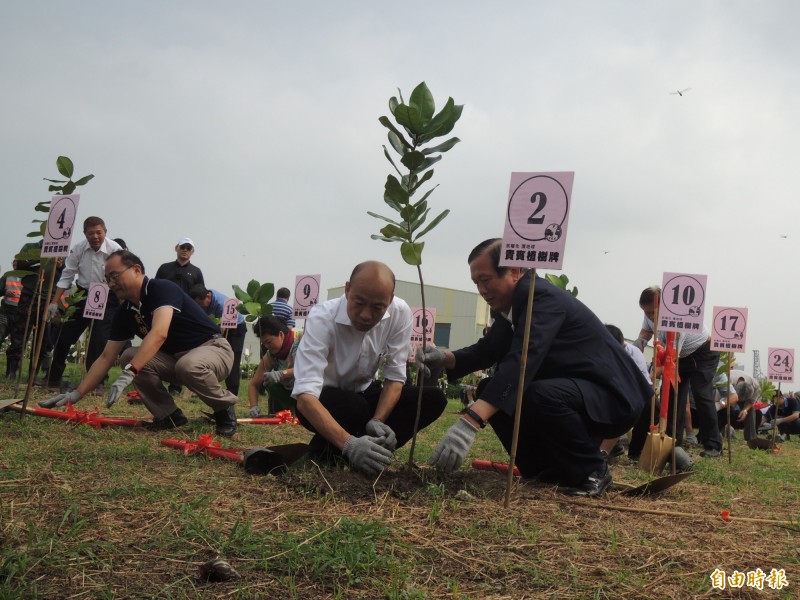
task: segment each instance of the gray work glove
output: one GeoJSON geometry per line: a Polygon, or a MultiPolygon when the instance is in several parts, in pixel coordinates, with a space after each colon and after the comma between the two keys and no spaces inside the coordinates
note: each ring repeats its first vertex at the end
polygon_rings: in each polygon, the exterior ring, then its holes
{"type": "Polygon", "coordinates": [[[48,305],[48,310],[47,321],[51,321],[56,318],[59,314],[59,308],[56,303],[52,303],[48,305]]]}
{"type": "Polygon", "coordinates": [[[385,448],[380,444],[378,439],[368,436],[357,437],[351,436],[345,443],[342,453],[352,466],[370,476],[375,476],[391,463],[393,455],[391,451],[385,448]]]}
{"type": "Polygon", "coordinates": [[[366,424],[366,433],[371,436],[377,439],[377,443],[392,452],[395,450],[397,442],[396,436],[393,430],[387,425],[381,421],[373,418],[366,424]]]}
{"type": "Polygon", "coordinates": [[[274,371],[269,371],[264,373],[263,378],[263,383],[267,385],[275,384],[281,382],[281,371],[277,371],[273,370],[274,371]]]}
{"type": "Polygon", "coordinates": [[[261,415],[260,407],[257,405],[250,408],[248,415],[249,418],[257,418],[261,415]]]}
{"type": "Polygon", "coordinates": [[[426,376],[430,376],[432,370],[440,369],[444,366],[445,358],[445,352],[437,347],[429,345],[418,347],[415,356],[415,362],[424,366],[424,371],[426,376]]]}
{"type": "Polygon", "coordinates": [[[132,382],[135,376],[133,372],[125,370],[118,377],[109,388],[109,390],[106,402],[106,407],[109,408],[118,400],[125,388],[127,388],[132,382]]]}
{"type": "Polygon", "coordinates": [[[83,396],[76,390],[72,390],[71,392],[59,394],[52,398],[39,401],[38,404],[40,407],[47,408],[60,407],[66,405],[68,402],[75,405],[83,396]]]}
{"type": "Polygon", "coordinates": [[[475,440],[477,429],[470,423],[461,417],[455,424],[451,426],[441,440],[428,461],[429,464],[434,466],[439,470],[449,473],[459,469],[475,440]]]}
{"type": "Polygon", "coordinates": [[[634,341],[632,345],[636,347],[641,351],[644,352],[644,348],[647,346],[648,340],[646,340],[642,338],[636,338],[638,339],[634,341]]]}

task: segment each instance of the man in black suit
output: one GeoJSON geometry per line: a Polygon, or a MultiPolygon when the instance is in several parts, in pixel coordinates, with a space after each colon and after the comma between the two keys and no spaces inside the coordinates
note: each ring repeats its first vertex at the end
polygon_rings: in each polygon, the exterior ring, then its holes
{"type": "MultiPolygon", "coordinates": [[[[652,391],[645,378],[596,316],[573,296],[536,276],[531,334],[529,342],[516,464],[524,478],[534,478],[564,486],[570,495],[600,496],[611,482],[611,474],[599,450],[599,440],[620,436],[636,422],[652,391]]],[[[448,368],[448,378],[455,379],[474,371],[497,365],[494,377],[484,380],[476,394],[478,399],[444,436],[429,461],[443,471],[453,471],[460,467],[480,428],[489,423],[506,449],[510,450],[523,347],[524,326],[531,273],[518,268],[499,266],[501,239],[490,239],[478,245],[468,257],[472,279],[491,309],[494,322],[488,334],[470,347],[452,352],[429,346],[418,351],[416,358],[428,367],[442,366],[448,368]]]]}

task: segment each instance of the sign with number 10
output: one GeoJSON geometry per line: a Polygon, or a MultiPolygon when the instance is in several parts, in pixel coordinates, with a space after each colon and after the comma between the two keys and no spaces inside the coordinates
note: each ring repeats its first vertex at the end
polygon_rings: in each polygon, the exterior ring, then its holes
{"type": "Polygon", "coordinates": [[[768,380],[778,382],[793,382],[794,353],[794,349],[784,348],[768,348],[768,380]]]}
{"type": "Polygon", "coordinates": [[[701,333],[703,328],[703,316],[707,279],[706,275],[671,273],[664,273],[662,281],[662,290],[659,311],[658,331],[675,331],[681,333],[701,333]]]}
{"type": "Polygon", "coordinates": [[[500,259],[500,265],[508,267],[562,269],[574,172],[527,173],[513,172],[511,178],[508,205],[500,259]]]}
{"type": "Polygon", "coordinates": [[[711,349],[715,351],[736,352],[745,352],[746,331],[748,312],[748,308],[722,307],[713,307],[713,328],[711,336],[711,349]]]}

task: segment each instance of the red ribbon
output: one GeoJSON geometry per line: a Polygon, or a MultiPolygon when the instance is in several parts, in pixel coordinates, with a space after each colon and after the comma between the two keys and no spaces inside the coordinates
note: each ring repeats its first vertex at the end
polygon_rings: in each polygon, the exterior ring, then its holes
{"type": "Polygon", "coordinates": [[[185,456],[200,454],[209,458],[224,458],[239,462],[243,461],[242,448],[228,449],[222,448],[220,442],[214,440],[212,434],[203,434],[195,441],[189,441],[173,439],[164,439],[161,441],[162,445],[182,449],[185,456]]]}
{"type": "Polygon", "coordinates": [[[674,381],[676,373],[676,366],[677,350],[675,342],[675,332],[669,331],[666,335],[666,349],[657,342],[657,349],[656,362],[657,366],[663,366],[661,397],[661,406],[660,417],[666,420],[669,400],[670,389],[674,387],[674,381]]]}
{"type": "Polygon", "coordinates": [[[726,510],[722,510],[720,514],[723,521],[728,522],[730,522],[730,511],[726,510]]]}

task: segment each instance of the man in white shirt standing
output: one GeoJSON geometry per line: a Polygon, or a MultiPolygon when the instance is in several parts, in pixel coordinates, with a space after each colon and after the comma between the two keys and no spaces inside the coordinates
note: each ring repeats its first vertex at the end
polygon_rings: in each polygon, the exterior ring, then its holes
{"type": "MultiPolygon", "coordinates": [[[[51,320],[58,314],[62,296],[75,283],[80,291],[88,291],[91,284],[105,281],[105,262],[110,255],[121,248],[115,241],[106,238],[107,231],[103,218],[92,216],[84,220],[83,229],[85,238],[74,245],[65,261],[65,265],[48,308],[48,319],[51,320]]],[[[77,341],[93,320],[82,317],[85,303],[85,299],[79,303],[73,317],[62,325],[62,329],[53,353],[53,359],[47,382],[48,386],[61,387],[61,379],[66,366],[66,360],[70,349],[77,341]]],[[[97,320],[93,327],[87,350],[86,365],[88,369],[101,354],[109,337],[111,322],[119,302],[114,294],[110,292],[103,320],[97,320]]]]}
{"type": "MultiPolygon", "coordinates": [[[[367,261],[356,266],[345,286],[345,296],[314,306],[306,322],[304,336],[298,348],[294,366],[295,384],[291,395],[296,399],[300,422],[315,434],[310,443],[310,454],[324,458],[342,454],[353,467],[369,475],[376,475],[391,462],[394,450],[411,440],[416,413],[418,388],[405,385],[412,321],[411,311],[405,301],[394,296],[395,277],[387,265],[374,261],[367,261]],[[383,383],[374,379],[382,368],[383,383]]],[[[419,425],[420,431],[439,417],[446,407],[446,397],[437,386],[425,386],[419,425]]]]}

